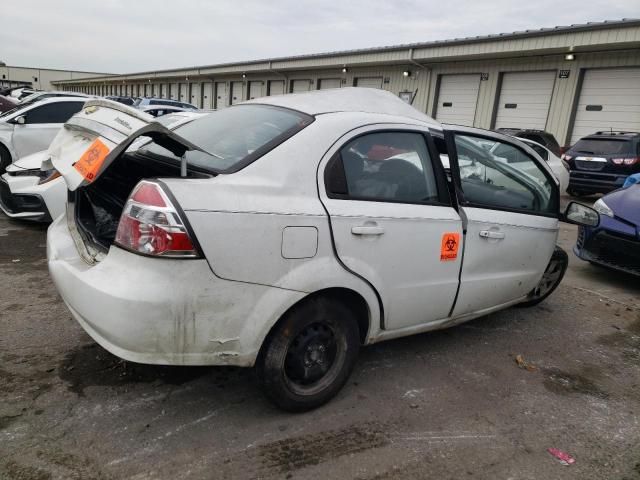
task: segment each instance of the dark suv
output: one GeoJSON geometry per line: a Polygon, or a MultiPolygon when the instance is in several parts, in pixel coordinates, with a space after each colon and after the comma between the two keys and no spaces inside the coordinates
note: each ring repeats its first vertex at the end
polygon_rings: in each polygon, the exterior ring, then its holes
{"type": "Polygon", "coordinates": [[[640,173],[640,132],[630,132],[602,131],[582,138],[561,157],[570,167],[570,181],[568,191],[570,195],[579,196],[584,194],[601,193],[606,193],[622,187],[626,178],[631,174],[640,173]]]}
{"type": "Polygon", "coordinates": [[[550,133],[542,130],[532,129],[510,128],[500,128],[495,131],[497,131],[504,134],[526,139],[533,141],[544,146],[545,147],[557,156],[560,157],[561,153],[561,148],[554,136],[550,133]]]}

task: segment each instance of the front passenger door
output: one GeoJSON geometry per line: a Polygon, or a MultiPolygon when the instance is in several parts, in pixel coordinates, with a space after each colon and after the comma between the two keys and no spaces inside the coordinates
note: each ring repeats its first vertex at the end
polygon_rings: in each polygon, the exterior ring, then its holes
{"type": "Polygon", "coordinates": [[[68,119],[83,108],[84,103],[80,101],[73,102],[57,102],[38,105],[24,113],[25,120],[25,124],[16,124],[14,129],[13,140],[14,147],[18,158],[40,151],[46,150],[59,130],[68,119]]]}
{"type": "Polygon", "coordinates": [[[526,296],[539,282],[554,250],[558,232],[559,192],[557,181],[547,166],[540,162],[525,144],[506,136],[477,129],[451,126],[446,130],[447,144],[450,154],[452,175],[455,182],[462,215],[466,220],[465,249],[460,288],[453,316],[477,312],[516,301],[526,296]]]}

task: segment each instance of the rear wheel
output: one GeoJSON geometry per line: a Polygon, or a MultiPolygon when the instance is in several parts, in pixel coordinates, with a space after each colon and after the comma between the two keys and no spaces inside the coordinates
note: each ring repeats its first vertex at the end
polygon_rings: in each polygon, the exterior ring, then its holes
{"type": "Polygon", "coordinates": [[[285,316],[268,338],[258,362],[258,371],[265,393],[276,405],[285,410],[297,412],[313,409],[329,401],[342,387],[350,375],[356,360],[359,349],[359,334],[357,320],[351,310],[339,302],[323,298],[314,298],[295,307],[285,316]]]}
{"type": "Polygon", "coordinates": [[[520,307],[530,307],[538,304],[548,297],[557,287],[562,281],[568,265],[568,254],[561,248],[556,245],[554,252],[544,273],[539,283],[529,295],[526,301],[517,305],[520,307]]]}
{"type": "Polygon", "coordinates": [[[4,146],[0,145],[0,175],[4,174],[6,170],[6,167],[10,165],[12,162],[11,156],[9,152],[4,146]]]}

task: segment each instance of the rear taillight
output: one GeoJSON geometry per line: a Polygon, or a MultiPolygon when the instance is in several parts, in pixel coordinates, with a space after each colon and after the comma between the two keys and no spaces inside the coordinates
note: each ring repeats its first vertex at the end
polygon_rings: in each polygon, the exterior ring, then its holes
{"type": "Polygon", "coordinates": [[[116,244],[129,250],[148,255],[165,257],[192,258],[200,256],[192,240],[180,215],[166,194],[156,182],[142,181],[135,187],[126,203],[119,222],[115,240],[116,244]]]}

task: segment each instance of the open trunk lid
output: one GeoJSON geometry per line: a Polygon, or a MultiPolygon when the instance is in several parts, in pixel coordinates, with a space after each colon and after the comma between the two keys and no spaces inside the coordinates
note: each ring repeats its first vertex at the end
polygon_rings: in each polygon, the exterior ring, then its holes
{"type": "Polygon", "coordinates": [[[158,144],[181,158],[187,150],[202,150],[189,141],[177,135],[158,122],[150,115],[120,103],[102,99],[87,101],[82,110],[66,122],[49,147],[48,151],[53,165],[65,179],[69,190],[73,191],[94,181],[140,136],[150,137],[158,144]]]}

